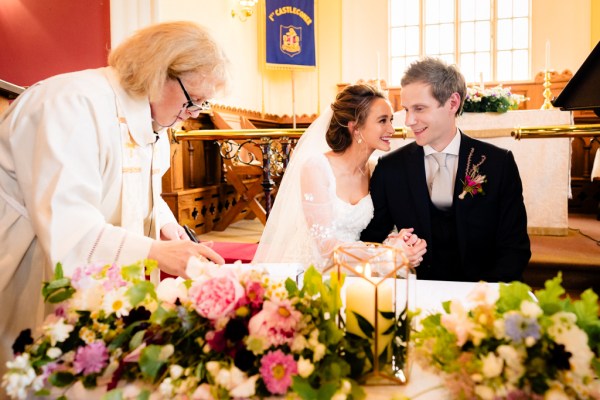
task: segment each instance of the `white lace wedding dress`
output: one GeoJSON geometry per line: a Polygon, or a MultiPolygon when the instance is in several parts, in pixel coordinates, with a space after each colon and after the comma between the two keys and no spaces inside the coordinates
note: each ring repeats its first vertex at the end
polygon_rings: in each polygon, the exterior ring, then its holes
{"type": "MultiPolygon", "coordinates": [[[[278,224],[294,224],[294,226],[280,227],[287,230],[288,237],[279,237],[271,235],[266,235],[262,238],[254,260],[255,263],[294,262],[301,262],[304,266],[313,265],[320,269],[325,266],[333,250],[338,244],[358,241],[362,231],[369,223],[373,215],[373,203],[369,194],[355,204],[351,204],[340,199],[336,193],[336,182],[333,170],[325,154],[321,153],[316,153],[306,159],[300,169],[300,187],[299,200],[300,210],[293,207],[283,211],[289,218],[279,219],[278,224]]],[[[269,220],[265,230],[274,230],[269,225],[276,222],[269,220]]]]}

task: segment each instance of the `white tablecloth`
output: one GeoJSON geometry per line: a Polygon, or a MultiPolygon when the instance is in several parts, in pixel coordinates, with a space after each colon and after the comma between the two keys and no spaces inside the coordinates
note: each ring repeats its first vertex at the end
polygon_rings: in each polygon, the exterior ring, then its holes
{"type": "MultiPolygon", "coordinates": [[[[518,141],[511,137],[511,131],[518,127],[525,127],[572,124],[572,113],[558,110],[517,110],[504,113],[466,113],[457,120],[458,127],[470,136],[489,142],[497,146],[511,150],[517,163],[523,184],[523,195],[528,218],[528,230],[530,234],[549,235],[568,235],[568,199],[571,195],[570,186],[570,173],[571,139],[567,138],[535,139],[523,139],[518,141]]],[[[404,126],[405,112],[401,111],[394,114],[394,126],[404,126]]],[[[413,141],[409,135],[408,139],[393,139],[392,144],[393,149],[403,146],[413,141]]],[[[384,153],[375,151],[373,157],[377,158],[384,153]]]]}

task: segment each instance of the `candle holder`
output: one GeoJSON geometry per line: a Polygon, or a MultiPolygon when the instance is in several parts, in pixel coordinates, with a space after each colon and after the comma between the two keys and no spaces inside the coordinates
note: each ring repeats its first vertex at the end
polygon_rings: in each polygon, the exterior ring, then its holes
{"type": "Polygon", "coordinates": [[[387,385],[404,384],[408,382],[410,369],[409,357],[409,338],[411,327],[411,296],[414,296],[416,276],[407,259],[401,250],[377,243],[353,243],[338,246],[332,255],[332,262],[325,271],[331,271],[333,276],[339,277],[343,283],[341,294],[344,305],[338,317],[338,323],[345,331],[344,356],[352,367],[351,375],[360,383],[366,385],[387,385]]]}
{"type": "Polygon", "coordinates": [[[545,110],[552,109],[554,108],[551,103],[552,95],[551,89],[550,88],[551,84],[550,77],[551,71],[549,70],[545,70],[544,73],[544,81],[543,85],[544,89],[543,94],[544,100],[543,104],[540,109],[545,110]]]}

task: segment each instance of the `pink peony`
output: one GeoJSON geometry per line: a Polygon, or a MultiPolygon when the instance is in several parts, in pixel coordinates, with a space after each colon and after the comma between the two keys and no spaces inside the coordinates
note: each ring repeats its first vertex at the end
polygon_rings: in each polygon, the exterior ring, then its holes
{"type": "Polygon", "coordinates": [[[266,339],[270,345],[277,346],[285,344],[291,344],[293,340],[298,323],[302,319],[302,314],[292,306],[290,300],[287,299],[279,301],[265,301],[262,310],[250,319],[248,328],[250,335],[262,337],[266,339]]]}
{"type": "Polygon", "coordinates": [[[292,383],[292,375],[297,374],[297,364],[291,354],[286,355],[280,350],[267,353],[261,360],[260,374],[268,390],[273,394],[285,394],[288,390],[292,383]]]}
{"type": "Polygon", "coordinates": [[[244,289],[239,282],[232,270],[224,268],[218,268],[211,271],[209,279],[197,281],[193,283],[189,290],[189,298],[198,314],[206,318],[213,320],[228,316],[234,310],[237,303],[244,295],[244,289]]]}
{"type": "Polygon", "coordinates": [[[96,341],[86,346],[79,347],[75,355],[74,366],[75,372],[79,373],[83,372],[84,375],[101,372],[108,362],[108,351],[104,343],[100,341],[96,341]]]}

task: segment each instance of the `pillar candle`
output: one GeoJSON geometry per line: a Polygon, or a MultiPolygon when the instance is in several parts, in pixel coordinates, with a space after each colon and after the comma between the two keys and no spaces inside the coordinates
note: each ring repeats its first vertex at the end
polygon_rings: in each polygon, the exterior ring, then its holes
{"type": "MultiPolygon", "coordinates": [[[[385,279],[382,283],[381,278],[374,278],[370,277],[370,269],[367,264],[365,267],[365,275],[368,279],[360,278],[356,278],[349,281],[346,291],[346,328],[347,332],[352,333],[358,336],[366,337],[360,328],[359,324],[354,312],[362,316],[375,328],[375,292],[377,287],[378,311],[390,312],[394,310],[393,300],[394,279],[385,279]]],[[[394,320],[385,319],[377,312],[378,320],[377,334],[377,351],[373,354],[381,355],[392,339],[392,334],[383,335],[383,332],[389,329],[394,320]]]]}

